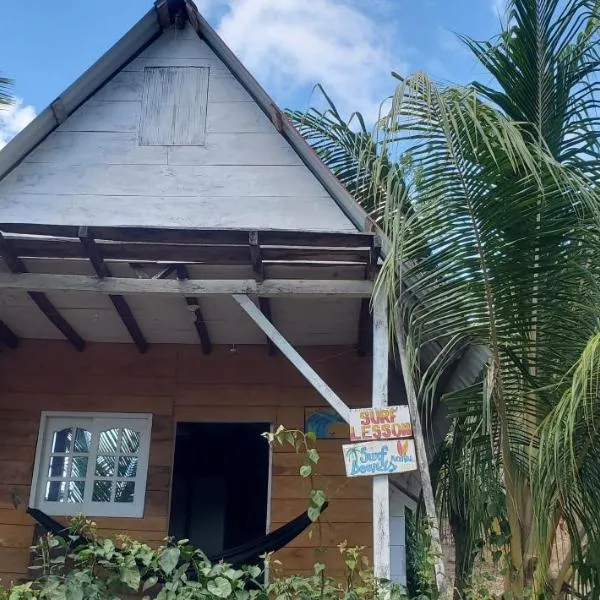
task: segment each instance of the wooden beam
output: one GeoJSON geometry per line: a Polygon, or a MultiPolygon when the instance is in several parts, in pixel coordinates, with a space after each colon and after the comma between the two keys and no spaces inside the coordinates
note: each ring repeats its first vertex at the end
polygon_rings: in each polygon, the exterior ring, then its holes
{"type": "MultiPolygon", "coordinates": [[[[25,289],[31,299],[47,318],[65,337],[79,352],[85,350],[85,342],[79,335],[58,311],[42,290],[33,290],[25,289]]],[[[13,274],[2,274],[8,277],[17,277],[30,276],[25,265],[15,252],[8,240],[7,241],[0,231],[0,253],[6,264],[13,274]]]]}
{"type": "Polygon", "coordinates": [[[256,324],[274,343],[284,355],[296,368],[339,415],[347,422],[349,422],[350,416],[350,409],[324,381],[272,324],[267,319],[247,295],[243,294],[233,294],[233,298],[256,324]]]}
{"type": "MultiPolygon", "coordinates": [[[[372,385],[372,406],[378,408],[388,406],[389,341],[387,302],[387,297],[384,290],[380,290],[374,298],[373,311],[373,362],[372,385]]],[[[374,573],[377,578],[390,580],[391,575],[390,536],[389,475],[375,475],[372,482],[373,490],[373,559],[374,573]]]]}
{"type": "Polygon", "coordinates": [[[0,320],[0,341],[7,347],[15,350],[18,346],[20,341],[18,336],[14,333],[4,321],[0,320]]]}
{"type": "MultiPolygon", "coordinates": [[[[268,319],[270,323],[273,323],[270,299],[265,297],[261,297],[258,299],[259,303],[259,307],[264,316],[268,319]]],[[[268,356],[275,356],[277,353],[277,347],[267,335],[268,356]]]]}
{"type": "Polygon", "coordinates": [[[262,282],[264,279],[264,269],[259,241],[258,232],[252,230],[249,234],[250,256],[252,265],[257,281],[262,282]]]}
{"type": "MultiPolygon", "coordinates": [[[[194,229],[120,226],[110,227],[89,226],[89,231],[96,240],[166,244],[229,245],[238,245],[247,248],[249,231],[235,229],[194,229]]],[[[304,231],[268,230],[260,232],[261,244],[265,246],[285,246],[331,248],[371,248],[374,237],[372,233],[309,232],[304,231]]],[[[78,238],[79,227],[67,225],[41,225],[17,223],[0,223],[0,231],[9,233],[70,238],[78,238]]]]}
{"type": "MultiPolygon", "coordinates": [[[[125,298],[121,295],[111,294],[109,297],[122,322],[140,353],[147,353],[149,346],[125,298]]],[[[111,272],[105,262],[100,249],[86,227],[81,227],[78,232],[78,236],[83,247],[98,277],[102,278],[111,276],[111,272]]]]}
{"type": "Polygon", "coordinates": [[[359,356],[365,356],[372,350],[372,342],[373,322],[370,307],[370,300],[367,298],[363,298],[361,302],[358,327],[358,344],[357,349],[359,356]]]}
{"type": "MultiPolygon", "coordinates": [[[[193,311],[195,316],[194,324],[201,344],[202,350],[204,355],[209,355],[212,351],[212,345],[209,334],[203,314],[199,305],[199,301],[194,297],[186,296],[185,299],[188,306],[193,307],[193,311]]],[[[176,265],[177,275],[179,280],[189,280],[189,273],[187,267],[184,265],[176,265]]]]}
{"type": "Polygon", "coordinates": [[[369,297],[373,289],[372,282],[364,280],[300,280],[272,279],[259,283],[253,280],[228,280],[192,279],[184,281],[167,279],[163,280],[112,277],[104,279],[83,275],[28,273],[16,274],[0,273],[0,289],[7,289],[42,292],[68,291],[89,292],[107,294],[151,294],[193,296],[203,296],[245,294],[268,297],[290,297],[301,296],[351,298],[362,298],[369,297]]]}
{"type": "Polygon", "coordinates": [[[401,308],[397,307],[395,334],[401,368],[412,425],[417,462],[421,479],[422,492],[426,515],[428,519],[432,553],[435,558],[434,568],[437,590],[442,598],[446,592],[446,584],[438,518],[437,513],[430,474],[428,460],[415,387],[410,363],[408,359],[405,336],[401,320],[402,316],[401,308]]]}
{"type": "MultiPolygon", "coordinates": [[[[368,265],[369,249],[282,247],[273,246],[261,248],[256,244],[250,244],[250,254],[247,245],[199,245],[191,244],[132,242],[117,242],[96,240],[89,231],[88,235],[94,239],[96,246],[105,260],[148,262],[198,263],[244,265],[252,264],[258,276],[262,274],[262,262],[335,262],[368,265]]],[[[87,259],[88,255],[80,242],[82,239],[20,238],[14,237],[10,239],[16,255],[29,258],[87,259]]]]}

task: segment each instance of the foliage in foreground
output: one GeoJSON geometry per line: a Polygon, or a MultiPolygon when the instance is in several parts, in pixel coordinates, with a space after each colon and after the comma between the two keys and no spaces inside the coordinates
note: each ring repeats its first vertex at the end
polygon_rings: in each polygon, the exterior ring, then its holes
{"type": "MultiPolygon", "coordinates": [[[[338,547],[347,569],[343,580],[335,580],[327,576],[324,565],[316,562],[313,575],[285,577],[268,584],[263,584],[264,570],[256,564],[236,569],[225,563],[211,564],[205,554],[184,540],[167,539],[165,544],[156,549],[125,536],[118,536],[114,539],[104,539],[96,535],[93,523],[77,518],[71,524],[72,540],[77,540],[82,533],[89,541],[81,546],[51,535],[42,538],[38,547],[41,575],[38,580],[6,589],[0,588],[0,600],[115,600],[119,598],[135,596],[160,600],[224,599],[231,600],[379,600],[402,600],[407,597],[400,587],[390,583],[376,581],[361,554],[361,548],[349,548],[342,544],[338,547]]],[[[265,556],[267,568],[274,569],[276,562],[265,556]]]]}

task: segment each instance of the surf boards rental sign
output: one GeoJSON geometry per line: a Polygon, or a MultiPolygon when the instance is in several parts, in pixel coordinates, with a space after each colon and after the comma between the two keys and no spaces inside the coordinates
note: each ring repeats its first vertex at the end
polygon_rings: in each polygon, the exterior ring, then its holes
{"type": "Polygon", "coordinates": [[[342,445],[347,477],[383,475],[412,471],[417,469],[417,464],[413,439],[397,439],[393,440],[381,440],[342,445]]]}
{"type": "Polygon", "coordinates": [[[361,408],[351,410],[349,425],[350,425],[350,441],[384,440],[388,440],[400,438],[412,437],[412,428],[409,413],[408,406],[389,406],[378,408],[361,408]]]}

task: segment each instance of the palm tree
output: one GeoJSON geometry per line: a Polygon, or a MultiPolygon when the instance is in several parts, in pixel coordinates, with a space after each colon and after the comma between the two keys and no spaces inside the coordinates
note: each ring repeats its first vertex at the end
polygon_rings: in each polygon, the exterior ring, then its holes
{"type": "MultiPolygon", "coordinates": [[[[341,146],[358,160],[357,173],[366,168],[381,225],[392,246],[377,283],[389,293],[400,343],[405,343],[417,391],[436,389],[419,364],[420,349],[433,340],[443,340],[447,348],[460,348],[464,342],[480,345],[488,350],[479,383],[446,398],[453,421],[441,468],[440,490],[449,518],[460,517],[469,544],[481,539],[493,547],[505,568],[505,592],[510,598],[557,597],[567,588],[591,598],[600,598],[600,334],[600,196],[597,187],[599,131],[598,108],[598,0],[512,0],[506,27],[497,39],[484,43],[464,40],[495,80],[492,85],[438,86],[422,73],[400,80],[388,114],[377,123],[372,139],[375,157],[368,162],[338,132],[316,149],[327,162],[324,146],[341,146]],[[560,529],[565,530],[568,550],[559,554],[556,569],[550,567],[560,529]],[[388,169],[389,157],[401,155],[409,169],[388,169]]],[[[423,409],[431,408],[432,395],[421,394],[423,409]]],[[[447,351],[442,361],[455,360],[455,352],[447,351]]],[[[332,163],[334,173],[339,165],[339,151],[332,163]]]]}
{"type": "Polygon", "coordinates": [[[0,108],[7,106],[11,104],[11,98],[9,90],[11,84],[10,80],[6,78],[0,77],[0,108]]]}

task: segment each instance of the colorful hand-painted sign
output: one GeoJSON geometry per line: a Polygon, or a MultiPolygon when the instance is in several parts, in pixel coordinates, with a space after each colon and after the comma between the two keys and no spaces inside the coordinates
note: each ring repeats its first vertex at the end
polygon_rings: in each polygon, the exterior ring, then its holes
{"type": "Polygon", "coordinates": [[[347,477],[383,475],[417,470],[414,442],[411,438],[402,440],[374,441],[343,445],[343,452],[346,469],[347,477]]]}
{"type": "Polygon", "coordinates": [[[412,437],[412,428],[408,408],[407,406],[390,406],[383,408],[363,408],[351,410],[350,419],[350,438],[353,441],[364,440],[382,440],[408,437],[412,437]]]}

